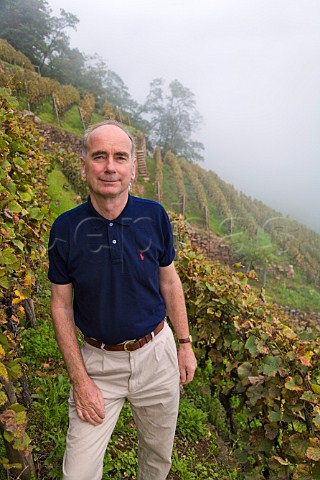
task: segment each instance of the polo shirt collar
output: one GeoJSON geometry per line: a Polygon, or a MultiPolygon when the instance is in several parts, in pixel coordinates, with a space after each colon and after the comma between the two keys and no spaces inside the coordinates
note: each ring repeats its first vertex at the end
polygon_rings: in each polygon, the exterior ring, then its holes
{"type": "MultiPolygon", "coordinates": [[[[126,204],[123,210],[120,214],[116,219],[112,220],[113,223],[115,223],[126,226],[131,224],[133,220],[134,212],[134,203],[132,198],[130,194],[129,194],[127,203],[126,204]]],[[[98,212],[96,210],[93,206],[91,201],[90,194],[88,197],[87,203],[90,214],[97,218],[104,223],[108,223],[111,221],[104,217],[98,212]]]]}

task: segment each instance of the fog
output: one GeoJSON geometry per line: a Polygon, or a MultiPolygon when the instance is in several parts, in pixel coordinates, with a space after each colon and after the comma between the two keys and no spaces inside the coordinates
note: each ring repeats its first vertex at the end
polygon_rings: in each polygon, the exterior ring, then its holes
{"type": "Polygon", "coordinates": [[[320,232],[320,31],[320,0],[136,0],[90,0],[47,0],[56,15],[61,7],[77,15],[80,21],[76,32],[70,31],[71,45],[86,54],[98,53],[124,81],[134,99],[141,103],[145,100],[151,80],[160,76],[168,83],[175,78],[195,94],[198,110],[204,119],[203,127],[194,136],[205,145],[203,168],[212,170],[237,189],[320,232]]]}

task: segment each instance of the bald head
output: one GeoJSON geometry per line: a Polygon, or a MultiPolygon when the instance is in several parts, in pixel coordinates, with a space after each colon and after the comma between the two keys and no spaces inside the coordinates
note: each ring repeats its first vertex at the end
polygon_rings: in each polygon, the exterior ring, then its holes
{"type": "MultiPolygon", "coordinates": [[[[87,129],[85,133],[83,138],[82,151],[82,156],[85,157],[87,153],[89,140],[91,134],[101,127],[110,126],[116,127],[123,131],[129,138],[131,143],[131,155],[133,159],[135,159],[136,151],[135,139],[126,129],[122,124],[114,120],[108,120],[94,124],[87,129]]],[[[106,132],[110,131],[110,134],[112,134],[112,130],[115,130],[111,128],[109,129],[105,129],[106,132]]]]}

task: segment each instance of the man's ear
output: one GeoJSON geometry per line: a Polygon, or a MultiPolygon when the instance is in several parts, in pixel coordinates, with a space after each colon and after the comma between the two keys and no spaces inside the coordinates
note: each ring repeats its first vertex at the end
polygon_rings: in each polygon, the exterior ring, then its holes
{"type": "Polygon", "coordinates": [[[131,177],[131,181],[133,181],[135,179],[136,175],[136,170],[137,166],[136,159],[133,159],[133,163],[131,177]]]}

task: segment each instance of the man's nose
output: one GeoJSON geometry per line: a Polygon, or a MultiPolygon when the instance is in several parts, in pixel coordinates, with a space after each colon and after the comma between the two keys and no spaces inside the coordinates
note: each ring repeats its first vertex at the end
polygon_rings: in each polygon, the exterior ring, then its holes
{"type": "Polygon", "coordinates": [[[109,171],[115,171],[115,164],[114,159],[112,155],[110,155],[105,161],[104,167],[105,171],[111,172],[109,171]]]}

